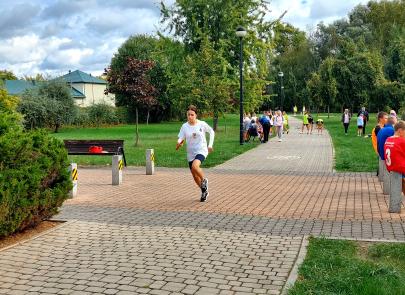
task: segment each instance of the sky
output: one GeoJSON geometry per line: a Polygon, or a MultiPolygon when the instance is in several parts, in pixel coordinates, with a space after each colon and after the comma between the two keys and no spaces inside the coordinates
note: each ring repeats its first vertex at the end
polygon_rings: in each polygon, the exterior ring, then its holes
{"type": "MultiPolygon", "coordinates": [[[[112,57],[119,47],[129,36],[139,34],[154,34],[158,31],[160,15],[159,0],[15,0],[0,0],[0,70],[10,70],[19,77],[28,76],[34,76],[39,73],[49,77],[54,77],[65,74],[70,70],[79,70],[99,76],[109,64],[112,57]]],[[[320,0],[271,0],[269,19],[276,19],[286,10],[288,11],[282,20],[307,31],[315,29],[318,22],[322,21],[326,24],[346,16],[349,11],[358,4],[366,4],[367,0],[348,0],[342,1],[320,0]]],[[[169,5],[176,0],[163,0],[169,5]]]]}

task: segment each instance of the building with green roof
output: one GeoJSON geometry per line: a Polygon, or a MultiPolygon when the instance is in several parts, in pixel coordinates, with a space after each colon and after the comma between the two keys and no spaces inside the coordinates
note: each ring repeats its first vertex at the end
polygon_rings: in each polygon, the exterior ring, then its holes
{"type": "MultiPolygon", "coordinates": [[[[65,81],[71,89],[71,94],[78,106],[86,107],[95,104],[103,103],[114,106],[115,104],[115,96],[112,94],[104,94],[107,86],[107,82],[103,80],[78,70],[77,70],[57,78],[55,79],[65,81]]],[[[14,80],[5,80],[4,87],[10,95],[20,95],[26,90],[37,87],[44,82],[38,81],[14,80]]]]}

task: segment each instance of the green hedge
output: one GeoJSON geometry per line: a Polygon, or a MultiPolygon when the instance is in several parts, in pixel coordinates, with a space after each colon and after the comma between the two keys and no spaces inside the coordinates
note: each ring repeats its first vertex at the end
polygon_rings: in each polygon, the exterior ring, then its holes
{"type": "Polygon", "coordinates": [[[71,186],[70,177],[67,169],[68,165],[67,154],[61,141],[49,136],[42,130],[24,132],[21,125],[18,121],[19,115],[13,111],[2,108],[0,103],[0,237],[22,230],[54,215],[67,197],[71,186]]]}

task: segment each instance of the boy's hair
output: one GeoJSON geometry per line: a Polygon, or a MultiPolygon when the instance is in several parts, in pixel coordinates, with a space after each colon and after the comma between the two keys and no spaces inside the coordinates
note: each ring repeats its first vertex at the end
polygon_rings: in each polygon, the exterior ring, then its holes
{"type": "Polygon", "coordinates": [[[395,117],[389,117],[387,123],[387,124],[392,125],[396,124],[395,123],[395,117]]]}
{"type": "Polygon", "coordinates": [[[405,121],[399,121],[395,124],[394,129],[396,131],[398,131],[400,129],[405,130],[405,121]]]}
{"type": "Polygon", "coordinates": [[[388,116],[388,114],[386,112],[382,111],[380,111],[377,116],[378,121],[379,120],[383,118],[385,117],[383,116],[388,116]]]}
{"type": "Polygon", "coordinates": [[[197,113],[197,107],[193,105],[189,105],[187,109],[188,112],[189,110],[194,111],[197,115],[198,111],[197,113]]]}

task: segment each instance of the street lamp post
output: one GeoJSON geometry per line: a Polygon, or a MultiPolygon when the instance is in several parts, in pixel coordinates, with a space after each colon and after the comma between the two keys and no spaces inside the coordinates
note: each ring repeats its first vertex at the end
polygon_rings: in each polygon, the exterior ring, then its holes
{"type": "Polygon", "coordinates": [[[243,27],[239,26],[236,30],[236,36],[239,37],[240,41],[240,51],[239,64],[240,84],[240,145],[244,145],[243,128],[243,39],[246,35],[247,33],[245,29],[243,27]]]}
{"type": "Polygon", "coordinates": [[[278,75],[280,78],[280,100],[281,98],[280,105],[280,110],[283,111],[284,92],[283,79],[284,74],[281,70],[278,74],[278,75]]]}

